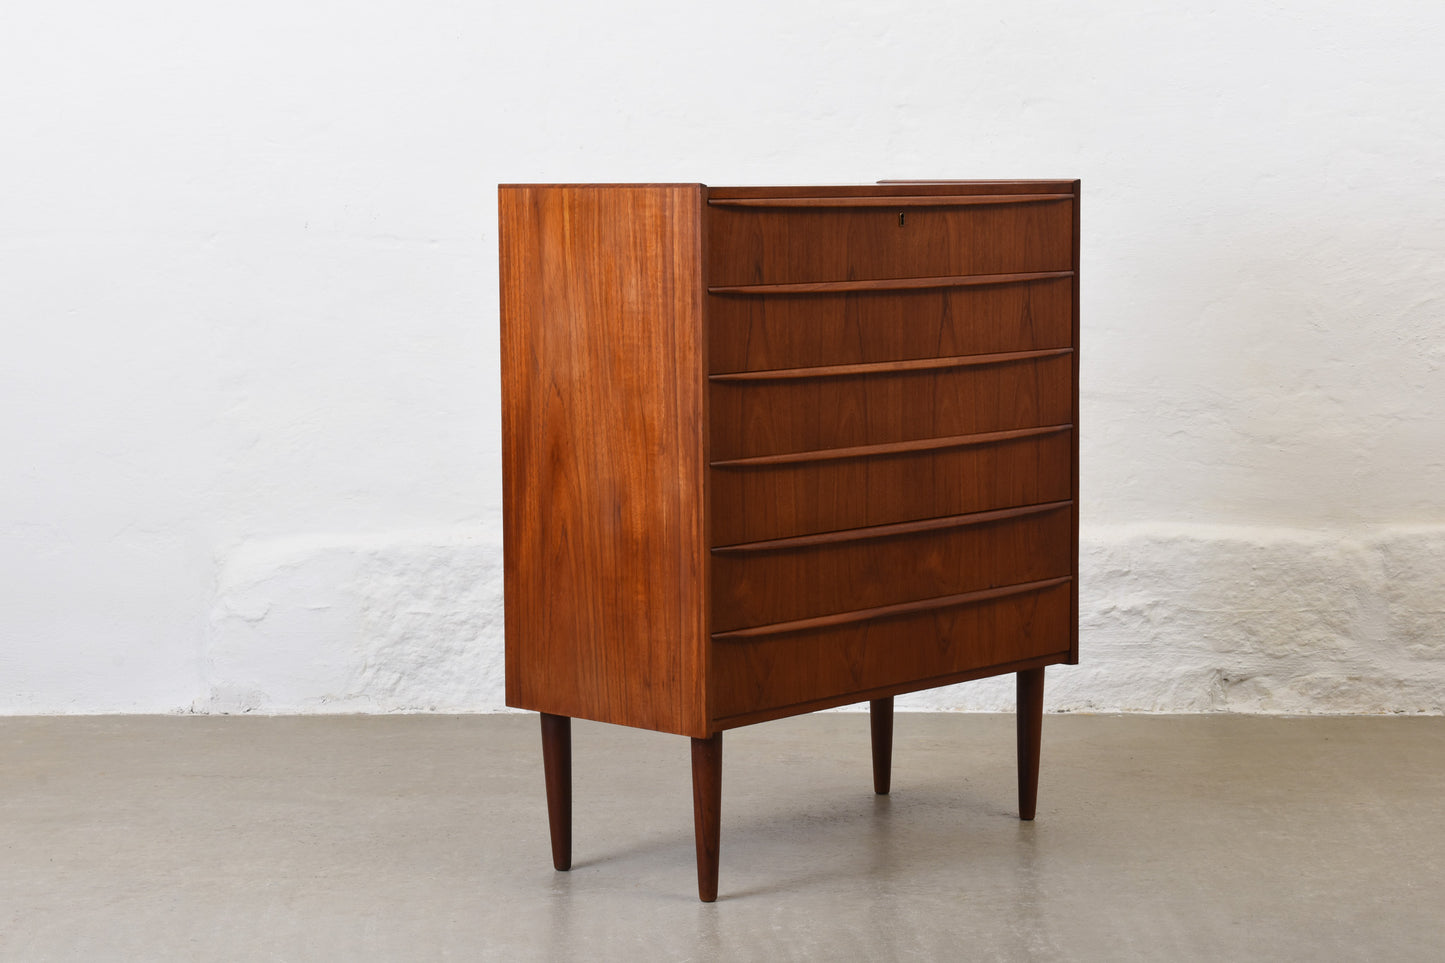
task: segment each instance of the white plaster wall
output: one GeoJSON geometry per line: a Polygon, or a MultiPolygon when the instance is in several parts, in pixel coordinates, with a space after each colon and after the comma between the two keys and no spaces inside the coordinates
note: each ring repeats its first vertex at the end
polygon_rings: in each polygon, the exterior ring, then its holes
{"type": "MultiPolygon", "coordinates": [[[[1445,712],[1445,57],[1445,7],[1428,2],[1016,2],[498,3],[266,0],[241,5],[14,0],[0,17],[0,712],[489,710],[502,706],[495,191],[498,181],[675,180],[732,183],[842,182],[916,176],[1077,176],[1084,179],[1083,665],[1050,672],[1054,707],[1088,709],[1445,712]]],[[[909,705],[983,709],[1009,704],[1005,684],[983,683],[913,697],[909,705]]]]}

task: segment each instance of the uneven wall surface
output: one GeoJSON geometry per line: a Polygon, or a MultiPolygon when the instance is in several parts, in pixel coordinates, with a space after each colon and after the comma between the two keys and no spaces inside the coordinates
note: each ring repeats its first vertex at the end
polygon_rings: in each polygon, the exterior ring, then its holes
{"type": "MultiPolygon", "coordinates": [[[[1082,546],[1081,665],[1048,670],[1048,706],[1063,711],[1221,711],[1314,713],[1445,712],[1445,594],[1440,591],[1445,530],[1382,528],[1359,540],[1290,530],[1179,525],[1105,527],[1085,532],[1082,546]]],[[[463,711],[499,705],[502,697],[501,543],[495,532],[481,530],[429,535],[422,533],[336,541],[289,540],[246,548],[225,566],[210,623],[204,671],[209,688],[191,707],[197,711],[253,712],[380,711],[463,711]]],[[[902,708],[997,711],[1013,708],[1012,676],[914,694],[899,700],[902,708]]]]}
{"type": "MultiPolygon", "coordinates": [[[[1079,177],[1083,179],[1083,665],[1050,671],[1049,704],[1078,711],[1445,712],[1445,124],[1445,7],[1420,0],[1225,3],[1215,5],[877,2],[467,4],[379,0],[201,5],[151,0],[119,5],[25,0],[0,11],[0,596],[0,712],[493,710],[502,706],[495,184],[512,181],[855,182],[887,177],[1079,177]]],[[[1006,683],[987,682],[909,698],[912,706],[997,709],[1012,702],[1006,683]]]]}

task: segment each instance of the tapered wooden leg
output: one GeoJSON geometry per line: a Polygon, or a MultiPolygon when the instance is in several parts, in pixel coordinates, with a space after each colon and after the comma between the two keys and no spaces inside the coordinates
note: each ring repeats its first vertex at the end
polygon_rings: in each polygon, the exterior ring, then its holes
{"type": "Polygon", "coordinates": [[[553,861],[556,870],[565,871],[570,870],[572,837],[572,796],[571,773],[572,765],[570,717],[545,714],[541,714],[541,725],[546,792],[553,861]]]}
{"type": "Polygon", "coordinates": [[[1020,819],[1034,820],[1036,809],[1040,756],[1044,684],[1044,669],[1042,667],[1018,672],[1016,681],[1017,701],[1017,740],[1019,803],[1020,819]]]}
{"type": "Polygon", "coordinates": [[[691,749],[698,888],[700,901],[715,902],[718,887],[722,762],[722,732],[705,739],[692,738],[691,749]]]}
{"type": "Polygon", "coordinates": [[[890,792],[894,704],[893,696],[870,701],[870,721],[874,788],[876,794],[885,795],[890,792]]]}

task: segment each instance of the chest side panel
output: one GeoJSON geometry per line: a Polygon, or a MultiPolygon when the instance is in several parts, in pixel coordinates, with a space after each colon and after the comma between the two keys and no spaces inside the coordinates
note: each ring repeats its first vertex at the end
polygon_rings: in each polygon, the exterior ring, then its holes
{"type": "Polygon", "coordinates": [[[515,707],[698,736],[707,735],[704,492],[704,386],[701,286],[700,185],[627,185],[623,186],[508,186],[500,189],[507,702],[515,707]]]}

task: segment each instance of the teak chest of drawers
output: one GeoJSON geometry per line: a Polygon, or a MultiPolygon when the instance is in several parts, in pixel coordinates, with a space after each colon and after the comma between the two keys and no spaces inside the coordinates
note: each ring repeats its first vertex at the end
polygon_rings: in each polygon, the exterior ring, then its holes
{"type": "Polygon", "coordinates": [[[500,188],[507,705],[540,712],[554,865],[568,869],[571,849],[570,722],[571,716],[691,736],[700,898],[716,898],[722,730],[847,703],[871,701],[875,792],[888,792],[894,694],[1005,673],[1018,673],[1020,816],[1034,817],[1044,666],[1077,661],[1077,436],[1079,183],[1075,181],[933,182],[846,187],[710,188],[700,184],[507,185],[500,188]]]}

